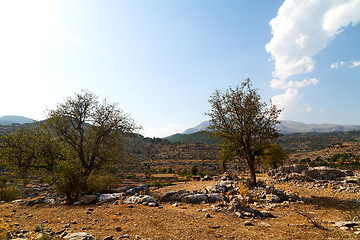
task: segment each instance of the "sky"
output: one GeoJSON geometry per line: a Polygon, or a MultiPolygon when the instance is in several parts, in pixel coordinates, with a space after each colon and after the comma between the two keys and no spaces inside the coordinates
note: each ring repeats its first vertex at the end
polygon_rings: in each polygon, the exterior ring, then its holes
{"type": "Polygon", "coordinates": [[[273,103],[283,110],[280,119],[314,123],[360,124],[360,0],[243,0],[170,0],[70,0],[52,1],[0,0],[0,115],[18,115],[40,120],[45,119],[47,111],[53,109],[67,98],[84,90],[97,94],[100,98],[115,103],[132,117],[138,125],[142,126],[141,134],[147,137],[164,137],[193,127],[209,119],[204,113],[210,110],[209,98],[215,90],[225,91],[229,87],[235,87],[249,77],[265,103],[273,103]]]}

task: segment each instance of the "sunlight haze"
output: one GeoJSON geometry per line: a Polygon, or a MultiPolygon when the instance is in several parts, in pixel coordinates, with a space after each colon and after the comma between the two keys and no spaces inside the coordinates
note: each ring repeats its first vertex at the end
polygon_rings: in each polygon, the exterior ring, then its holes
{"type": "Polygon", "coordinates": [[[6,115],[18,115],[40,120],[46,119],[46,109],[53,109],[66,98],[86,89],[110,101],[115,102],[143,128],[140,133],[148,137],[165,137],[195,126],[206,120],[205,112],[209,111],[208,99],[216,89],[225,90],[230,86],[238,85],[249,77],[265,102],[272,102],[284,110],[280,119],[317,123],[360,124],[360,43],[360,0],[316,0],[232,1],[146,0],[130,1],[122,0],[82,1],[10,1],[0,0],[0,68],[1,94],[0,117],[6,115]]]}

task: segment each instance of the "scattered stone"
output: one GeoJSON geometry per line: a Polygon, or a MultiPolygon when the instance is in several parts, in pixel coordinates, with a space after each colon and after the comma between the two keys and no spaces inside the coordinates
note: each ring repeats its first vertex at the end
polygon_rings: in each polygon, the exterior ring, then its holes
{"type": "Polygon", "coordinates": [[[220,226],[215,224],[208,226],[213,229],[217,229],[221,227],[220,226]]]}
{"type": "Polygon", "coordinates": [[[359,216],[355,216],[353,219],[353,222],[359,223],[360,225],[360,214],[359,216]]]}
{"type": "Polygon", "coordinates": [[[122,231],[122,230],[120,226],[116,226],[115,229],[117,232],[122,231]]]}
{"type": "Polygon", "coordinates": [[[245,221],[244,224],[246,226],[253,226],[253,223],[250,221],[245,221]]]}
{"type": "Polygon", "coordinates": [[[118,239],[130,238],[128,234],[126,234],[124,235],[119,237],[118,239]]]}
{"type": "Polygon", "coordinates": [[[206,213],[205,217],[207,218],[211,218],[211,215],[208,213],[206,213]]]}
{"type": "Polygon", "coordinates": [[[110,236],[106,236],[103,240],[113,240],[113,236],[111,234],[110,236]]]}
{"type": "Polygon", "coordinates": [[[95,237],[92,235],[88,233],[83,232],[80,232],[76,233],[72,233],[65,236],[64,239],[73,240],[95,240],[95,237]]]}
{"type": "Polygon", "coordinates": [[[41,227],[38,225],[37,224],[34,228],[35,233],[36,232],[40,232],[41,231],[41,227]]]}

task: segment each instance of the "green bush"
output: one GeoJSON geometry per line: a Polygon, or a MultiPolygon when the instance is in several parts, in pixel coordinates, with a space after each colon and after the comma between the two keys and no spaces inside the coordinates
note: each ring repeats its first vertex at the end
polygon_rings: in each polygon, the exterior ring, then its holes
{"type": "Polygon", "coordinates": [[[10,188],[1,188],[0,191],[0,201],[2,201],[9,202],[14,200],[18,198],[19,194],[19,190],[13,187],[8,187],[10,188]]]}

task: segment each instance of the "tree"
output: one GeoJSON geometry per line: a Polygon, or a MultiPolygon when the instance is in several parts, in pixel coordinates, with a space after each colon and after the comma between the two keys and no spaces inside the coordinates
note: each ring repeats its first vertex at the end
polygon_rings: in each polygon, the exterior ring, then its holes
{"type": "Polygon", "coordinates": [[[133,120],[113,103],[110,103],[105,100],[99,103],[97,95],[83,90],[82,94],[76,94],[74,98],[69,98],[63,103],[59,104],[55,110],[50,110],[48,116],[46,123],[49,128],[57,136],[59,141],[66,146],[68,150],[68,154],[78,168],[82,176],[86,179],[93,173],[95,173],[103,169],[107,166],[117,163],[122,163],[124,159],[124,138],[138,129],[133,120]]]}
{"type": "Polygon", "coordinates": [[[285,160],[288,158],[288,154],[284,151],[280,145],[276,143],[273,143],[265,149],[263,154],[261,157],[261,161],[263,165],[276,169],[278,165],[282,165],[284,160],[285,160]]]}
{"type": "Polygon", "coordinates": [[[231,161],[234,160],[235,156],[236,155],[234,150],[232,144],[227,143],[223,140],[220,151],[220,155],[218,163],[219,164],[222,171],[222,172],[226,172],[227,171],[226,164],[231,161]]]}
{"type": "Polygon", "coordinates": [[[252,85],[249,77],[241,85],[234,88],[230,88],[224,93],[217,89],[208,100],[212,108],[207,114],[210,118],[210,124],[209,129],[214,131],[215,135],[223,139],[233,150],[238,157],[246,161],[250,171],[252,184],[256,185],[255,163],[262,154],[265,149],[279,136],[279,130],[276,129],[276,125],[280,122],[277,119],[281,111],[277,109],[275,105],[266,108],[266,103],[260,102],[260,97],[256,89],[252,89],[252,85]]]}
{"type": "Polygon", "coordinates": [[[10,169],[14,171],[16,175],[23,179],[25,179],[30,173],[37,172],[35,173],[44,172],[52,172],[55,168],[57,161],[64,157],[61,153],[60,146],[56,143],[52,137],[41,124],[37,124],[32,127],[21,127],[15,132],[4,135],[1,139],[1,159],[10,169]]]}
{"type": "Polygon", "coordinates": [[[138,129],[133,120],[114,104],[106,101],[100,102],[97,96],[84,90],[81,94],[76,94],[75,97],[66,99],[63,103],[59,104],[55,110],[50,110],[46,121],[32,128],[21,128],[16,132],[3,137],[1,143],[1,157],[8,167],[14,170],[23,177],[32,172],[38,175],[43,174],[49,178],[49,182],[54,184],[57,190],[66,195],[68,201],[72,202],[76,200],[80,194],[89,192],[91,179],[94,175],[105,172],[116,164],[124,164],[126,159],[125,152],[125,139],[138,129]]]}

